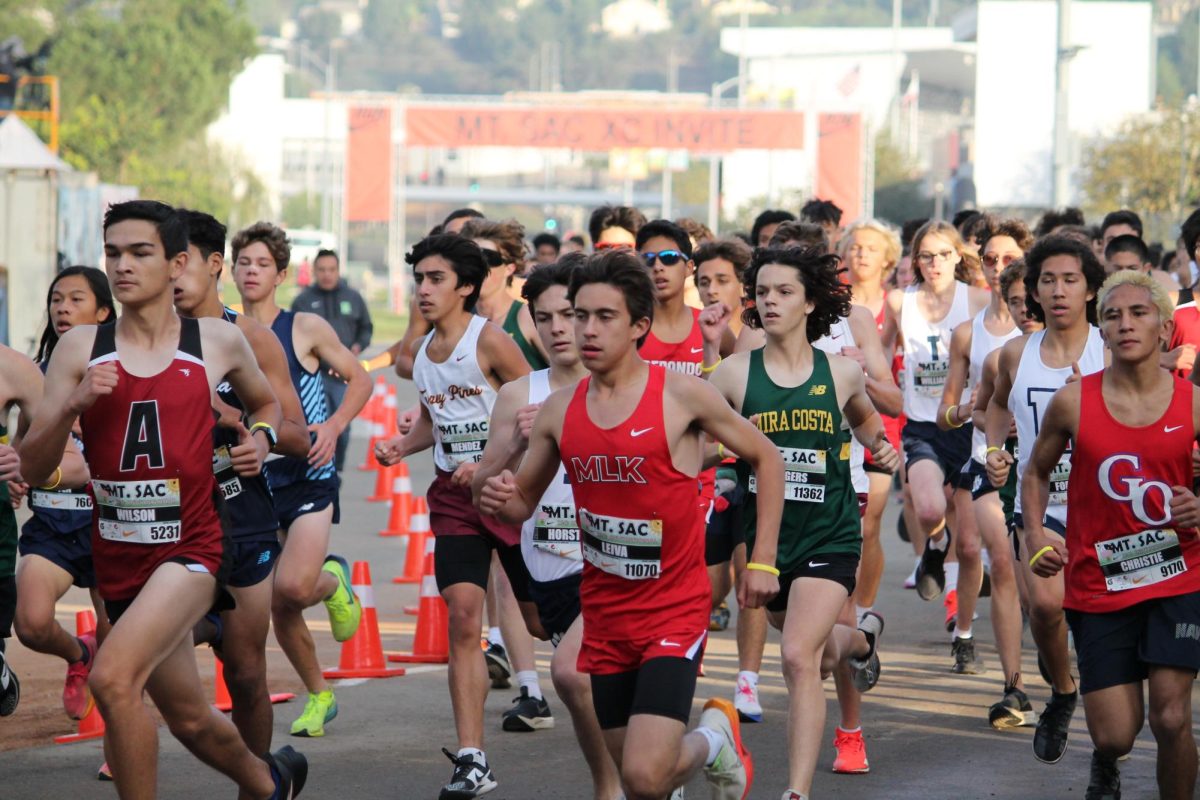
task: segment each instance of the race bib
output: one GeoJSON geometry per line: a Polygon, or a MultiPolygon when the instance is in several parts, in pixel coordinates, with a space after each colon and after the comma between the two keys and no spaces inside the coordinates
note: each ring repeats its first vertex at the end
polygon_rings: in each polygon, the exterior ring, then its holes
{"type": "Polygon", "coordinates": [[[943,393],[943,389],[948,371],[949,362],[945,360],[933,360],[929,361],[916,361],[912,368],[912,383],[914,392],[922,396],[940,398],[943,393]]]}
{"type": "Polygon", "coordinates": [[[228,501],[242,493],[242,484],[240,478],[234,470],[228,446],[223,445],[214,449],[213,454],[213,471],[224,500],[228,501]]]}
{"type": "Polygon", "coordinates": [[[1144,587],[1173,578],[1186,572],[1187,568],[1177,536],[1172,529],[1146,531],[1095,543],[1095,547],[1099,564],[1104,575],[1108,591],[1122,591],[1144,587]]]}
{"type": "MultiPolygon", "coordinates": [[[[826,468],[827,451],[780,447],[779,451],[784,461],[785,475],[784,501],[823,503],[825,496],[826,468]]],[[[756,493],[756,476],[750,475],[748,484],[749,492],[756,493]]]]}
{"type": "Polygon", "coordinates": [[[582,559],[580,544],[580,532],[576,522],[576,514],[573,504],[550,504],[540,503],[534,517],[533,547],[540,551],[577,561],[582,559]]]}
{"type": "Polygon", "coordinates": [[[155,545],[178,542],[181,534],[181,496],[179,479],[135,481],[110,481],[92,480],[91,484],[99,514],[98,526],[100,537],[110,541],[155,545]]]}
{"type": "Polygon", "coordinates": [[[1047,502],[1049,506],[1066,506],[1068,486],[1071,470],[1071,462],[1069,453],[1064,455],[1051,471],[1048,488],[1049,489],[1047,502]]]}
{"type": "Polygon", "coordinates": [[[484,418],[479,420],[454,423],[438,423],[437,427],[443,453],[455,468],[464,463],[479,463],[488,438],[489,420],[484,418]]]}
{"type": "Polygon", "coordinates": [[[662,521],[658,519],[645,520],[633,519],[595,514],[580,507],[578,514],[584,560],[606,573],[633,580],[658,579],[661,570],[662,521]]]}
{"type": "Polygon", "coordinates": [[[85,493],[73,492],[57,492],[35,489],[30,492],[30,507],[34,509],[54,511],[91,511],[93,507],[92,498],[85,493]]]}

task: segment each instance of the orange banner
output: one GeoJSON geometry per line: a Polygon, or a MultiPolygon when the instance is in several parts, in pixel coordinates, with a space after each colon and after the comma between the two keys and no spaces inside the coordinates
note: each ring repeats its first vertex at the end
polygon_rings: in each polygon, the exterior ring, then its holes
{"type": "Polygon", "coordinates": [[[556,148],[601,152],[617,149],[659,148],[708,153],[747,149],[803,149],[803,114],[799,112],[644,108],[620,109],[504,107],[492,106],[432,106],[408,105],[405,115],[408,147],[478,147],[482,146],[556,148]]]}
{"type": "Polygon", "coordinates": [[[392,190],[392,132],[391,109],[375,107],[350,107],[349,112],[346,163],[346,187],[345,218],[352,222],[389,222],[391,218],[392,190]]]}
{"type": "Polygon", "coordinates": [[[818,130],[816,195],[822,199],[834,201],[843,211],[843,224],[862,216],[863,211],[863,151],[861,115],[823,113],[819,115],[818,130]]]}

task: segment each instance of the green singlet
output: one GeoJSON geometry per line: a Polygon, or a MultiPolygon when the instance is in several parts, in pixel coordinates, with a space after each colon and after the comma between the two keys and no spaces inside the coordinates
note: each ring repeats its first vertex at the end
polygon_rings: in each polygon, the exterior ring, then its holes
{"type": "MultiPolygon", "coordinates": [[[[799,567],[802,562],[817,554],[843,553],[857,555],[861,553],[861,528],[857,501],[850,474],[850,444],[847,432],[842,430],[842,415],[827,354],[813,348],[813,369],[808,381],[797,387],[780,387],[766,374],[762,348],[751,351],[742,416],[759,415],[758,427],[782,453],[785,471],[785,501],[779,537],[776,566],[785,574],[799,567]]],[[[752,552],[756,530],[757,504],[747,501],[743,515],[748,552],[752,552]]],[[[752,493],[756,491],[755,479],[745,461],[738,461],[740,481],[752,493]]]]}
{"type": "Polygon", "coordinates": [[[526,338],[520,328],[518,318],[521,308],[526,304],[514,300],[502,325],[503,330],[511,336],[519,348],[532,369],[537,370],[545,369],[549,366],[540,353],[526,338]]]}

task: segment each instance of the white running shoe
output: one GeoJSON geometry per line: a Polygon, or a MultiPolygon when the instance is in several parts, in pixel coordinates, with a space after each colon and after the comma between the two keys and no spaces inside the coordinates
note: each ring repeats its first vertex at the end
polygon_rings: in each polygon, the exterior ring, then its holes
{"type": "Polygon", "coordinates": [[[751,682],[743,676],[739,675],[736,682],[734,700],[734,706],[737,711],[741,721],[757,723],[762,721],[763,711],[759,699],[757,684],[751,682]]]}
{"type": "Polygon", "coordinates": [[[753,780],[753,768],[750,753],[746,750],[740,735],[740,726],[737,713],[729,701],[713,698],[706,703],[700,719],[700,726],[720,733],[725,740],[720,749],[714,763],[704,768],[713,800],[746,800],[753,780]]]}

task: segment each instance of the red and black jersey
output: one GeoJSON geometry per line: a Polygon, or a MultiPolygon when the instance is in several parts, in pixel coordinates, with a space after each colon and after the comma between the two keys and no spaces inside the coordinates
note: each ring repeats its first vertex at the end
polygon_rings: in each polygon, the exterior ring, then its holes
{"type": "Polygon", "coordinates": [[[167,561],[179,561],[194,569],[204,569],[221,580],[225,554],[224,534],[219,514],[219,494],[212,467],[212,435],[214,419],[197,320],[181,317],[180,341],[171,364],[154,376],[139,377],[123,369],[116,347],[114,323],[98,327],[88,368],[113,361],[118,369],[118,382],[111,395],[101,396],[80,418],[94,501],[92,539],[97,584],[104,600],[116,601],[134,598],[156,568],[167,561]]]}

